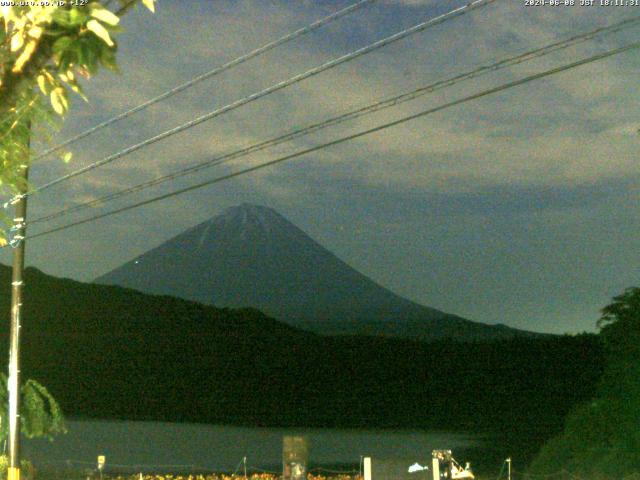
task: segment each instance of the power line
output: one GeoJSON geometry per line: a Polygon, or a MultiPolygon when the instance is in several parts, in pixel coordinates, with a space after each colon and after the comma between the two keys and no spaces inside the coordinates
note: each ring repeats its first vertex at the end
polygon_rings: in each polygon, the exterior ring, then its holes
{"type": "Polygon", "coordinates": [[[410,115],[394,121],[390,122],[307,149],[272,160],[264,163],[222,176],[165,194],[98,215],[81,220],[28,236],[28,238],[36,238],[54,233],[143,206],[207,186],[305,155],[329,147],[336,145],[398,125],[455,106],[533,81],[609,57],[629,51],[640,47],[640,41],[622,47],[611,50],[568,64],[557,67],[510,82],[451,102],[410,115]]]}
{"type": "Polygon", "coordinates": [[[360,9],[377,0],[362,0],[308,25],[264,45],[194,78],[138,105],[87,130],[76,135],[38,155],[34,160],[41,159],[104,128],[128,117],[199,83],[244,63],[275,48],[307,34],[360,9]]]}
{"type": "Polygon", "coordinates": [[[611,34],[637,25],[640,21],[640,17],[635,17],[584,33],[514,56],[509,57],[492,64],[479,67],[473,70],[419,88],[351,111],[318,123],[313,124],[293,131],[205,161],[163,176],[158,177],[87,202],[63,209],[28,222],[30,225],[52,220],[87,208],[100,205],[195,172],[239,158],[320,130],[331,126],[401,104],[437,90],[451,86],[457,83],[471,79],[547,55],[592,39],[597,35],[611,34]]]}
{"type": "Polygon", "coordinates": [[[13,198],[9,203],[13,203],[18,199],[26,197],[119,159],[133,152],[171,136],[251,102],[330,69],[376,50],[433,26],[438,25],[474,10],[493,3],[498,0],[475,0],[470,3],[404,30],[337,58],[255,93],[231,103],[174,128],[157,135],[135,145],[129,147],[92,164],[60,177],[13,198]]]}

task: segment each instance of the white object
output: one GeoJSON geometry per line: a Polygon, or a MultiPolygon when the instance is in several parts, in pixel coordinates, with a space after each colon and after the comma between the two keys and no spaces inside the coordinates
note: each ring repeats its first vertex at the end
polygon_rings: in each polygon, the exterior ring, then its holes
{"type": "Polygon", "coordinates": [[[408,473],[413,473],[419,471],[427,470],[429,468],[425,466],[422,466],[416,462],[408,468],[408,473]]]}
{"type": "Polygon", "coordinates": [[[364,473],[364,480],[372,480],[372,466],[371,457],[364,457],[363,461],[364,473]]]}

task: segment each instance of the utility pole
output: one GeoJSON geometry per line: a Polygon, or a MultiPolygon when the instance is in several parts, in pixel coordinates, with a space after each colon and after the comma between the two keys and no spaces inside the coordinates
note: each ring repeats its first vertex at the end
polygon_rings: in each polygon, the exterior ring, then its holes
{"type": "MultiPolygon", "coordinates": [[[[19,358],[22,300],[24,283],[23,276],[24,268],[27,198],[19,195],[15,204],[15,211],[12,228],[11,243],[13,250],[13,261],[11,301],[10,348],[9,353],[8,392],[9,432],[8,441],[8,480],[20,480],[20,377],[19,358]]],[[[24,194],[27,189],[26,183],[28,178],[28,168],[25,164],[22,170],[22,177],[24,181],[20,187],[20,194],[24,194]]]]}

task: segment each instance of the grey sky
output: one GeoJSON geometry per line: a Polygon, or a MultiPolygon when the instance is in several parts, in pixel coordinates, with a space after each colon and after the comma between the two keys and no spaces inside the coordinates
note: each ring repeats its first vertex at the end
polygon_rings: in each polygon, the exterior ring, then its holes
{"type": "MultiPolygon", "coordinates": [[[[236,203],[251,202],[273,207],[337,255],[384,286],[415,301],[478,321],[558,333],[593,330],[599,309],[627,286],[638,285],[640,200],[638,72],[640,57],[635,51],[528,84],[320,152],[173,199],[30,242],[27,248],[28,262],[53,275],[90,280],[236,203]]],[[[614,21],[640,15],[638,7],[524,7],[524,1],[504,0],[375,52],[145,149],[115,163],[33,197],[29,207],[31,218],[80,202],[333,115],[614,21]]],[[[159,1],[155,16],[142,9],[123,22],[126,32],[119,38],[122,75],[102,74],[85,84],[90,104],[75,101],[68,121],[57,139],[61,140],[241,54],[350,3],[345,1],[227,0],[159,1]]],[[[202,84],[77,144],[74,160],[68,166],[52,158],[33,167],[32,182],[39,184],[300,72],[459,5],[461,1],[382,0],[315,33],[202,84]]],[[[550,67],[636,40],[637,28],[446,89],[419,100],[178,181],[113,203],[122,205],[245,166],[258,163],[488,88],[550,67]]]]}

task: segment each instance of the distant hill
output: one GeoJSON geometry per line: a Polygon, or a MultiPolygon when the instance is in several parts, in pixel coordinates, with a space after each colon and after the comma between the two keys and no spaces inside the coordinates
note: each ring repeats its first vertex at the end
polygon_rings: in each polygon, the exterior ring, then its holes
{"type": "MultiPolygon", "coordinates": [[[[48,387],[69,415],[99,418],[145,419],[273,426],[401,427],[500,431],[520,440],[546,436],[559,430],[564,416],[575,403],[590,396],[603,364],[596,336],[525,338],[489,342],[461,343],[446,341],[428,343],[377,337],[323,337],[293,328],[252,309],[221,309],[167,296],[154,296],[119,287],[83,283],[49,276],[33,268],[27,269],[22,332],[23,378],[36,378],[48,387]]],[[[0,310],[5,327],[1,329],[0,358],[7,358],[10,269],[0,265],[0,310]]]]}
{"type": "Polygon", "coordinates": [[[254,307],[284,322],[314,332],[333,335],[364,334],[430,340],[449,338],[464,340],[500,339],[537,334],[501,326],[494,326],[470,321],[408,300],[379,285],[338,258],[274,210],[263,206],[243,204],[227,209],[224,213],[190,229],[95,280],[96,283],[128,287],[148,293],[171,295],[219,307],[254,307]]]}

